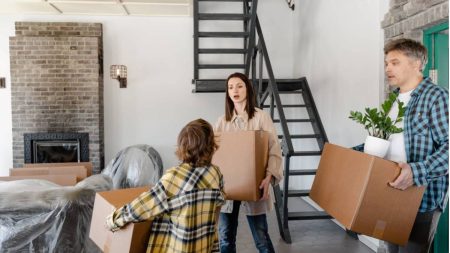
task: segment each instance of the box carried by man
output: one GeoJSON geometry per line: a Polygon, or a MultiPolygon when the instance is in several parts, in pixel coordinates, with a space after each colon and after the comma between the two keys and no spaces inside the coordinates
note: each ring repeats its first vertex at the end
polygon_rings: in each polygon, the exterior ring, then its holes
{"type": "Polygon", "coordinates": [[[403,191],[389,187],[388,182],[392,182],[400,174],[400,169],[396,163],[350,149],[327,143],[324,148],[320,162],[310,194],[310,198],[344,226],[352,231],[401,245],[407,243],[425,188],[413,186],[403,191]]]}

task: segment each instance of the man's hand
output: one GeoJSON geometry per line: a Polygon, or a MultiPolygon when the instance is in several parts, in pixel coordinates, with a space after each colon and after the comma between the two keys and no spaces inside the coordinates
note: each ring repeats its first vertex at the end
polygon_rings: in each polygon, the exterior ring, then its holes
{"type": "Polygon", "coordinates": [[[406,190],[408,188],[413,185],[413,176],[411,168],[407,163],[399,163],[399,166],[401,169],[400,175],[396,178],[394,182],[389,182],[389,185],[394,188],[402,190],[406,190]]]}
{"type": "Polygon", "coordinates": [[[263,195],[260,200],[265,200],[269,199],[269,188],[272,177],[273,176],[269,174],[264,178],[259,187],[259,189],[263,189],[263,195]]]}

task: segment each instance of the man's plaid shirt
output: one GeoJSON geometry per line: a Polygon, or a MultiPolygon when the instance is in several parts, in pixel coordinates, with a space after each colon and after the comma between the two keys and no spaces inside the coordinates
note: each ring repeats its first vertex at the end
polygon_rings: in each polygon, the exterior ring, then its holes
{"type": "Polygon", "coordinates": [[[448,91],[432,83],[430,78],[425,78],[411,94],[411,99],[408,104],[405,114],[404,123],[405,149],[407,156],[407,162],[412,168],[414,183],[419,186],[426,185],[427,187],[420,206],[419,212],[423,212],[433,210],[439,207],[442,211],[444,209],[448,188],[449,141],[448,136],[449,130],[448,91]]]}
{"type": "Polygon", "coordinates": [[[147,220],[153,220],[147,252],[171,252],[180,253],[197,252],[201,253],[218,252],[218,243],[216,217],[219,206],[223,205],[225,196],[223,190],[223,179],[219,169],[214,166],[194,168],[187,164],[181,164],[180,166],[168,169],[158,183],[148,191],[143,193],[130,203],[118,209],[107,219],[107,223],[110,228],[116,228],[121,227],[130,222],[137,222],[147,220]]]}
{"type": "MultiPolygon", "coordinates": [[[[437,208],[444,210],[446,203],[448,188],[449,143],[448,136],[449,128],[448,95],[448,91],[432,83],[430,78],[425,78],[416,88],[411,94],[411,98],[407,106],[404,118],[404,133],[405,149],[407,157],[407,162],[411,167],[415,185],[420,186],[427,186],[423,198],[418,212],[424,212],[433,210],[437,208]]],[[[353,148],[359,151],[363,151],[364,146],[360,145],[353,148]]],[[[398,88],[395,92],[399,92],[398,88]]]]}

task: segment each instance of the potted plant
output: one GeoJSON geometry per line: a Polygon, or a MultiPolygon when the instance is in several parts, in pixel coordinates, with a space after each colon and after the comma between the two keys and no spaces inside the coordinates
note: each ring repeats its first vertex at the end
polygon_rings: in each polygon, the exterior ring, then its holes
{"type": "Polygon", "coordinates": [[[406,110],[403,103],[397,99],[398,95],[397,93],[391,93],[381,106],[379,110],[376,108],[365,108],[365,112],[363,113],[356,111],[351,111],[349,118],[363,125],[369,134],[366,139],[363,152],[383,158],[388,151],[390,142],[388,140],[391,134],[400,133],[404,130],[396,126],[396,124],[402,121],[406,110]],[[398,112],[395,119],[391,119],[389,116],[390,111],[396,101],[398,106],[398,112]]]}

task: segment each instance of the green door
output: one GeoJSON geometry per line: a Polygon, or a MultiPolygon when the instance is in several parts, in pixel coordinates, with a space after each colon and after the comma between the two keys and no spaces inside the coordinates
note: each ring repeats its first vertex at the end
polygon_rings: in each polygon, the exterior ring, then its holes
{"type": "Polygon", "coordinates": [[[449,251],[449,243],[448,239],[449,233],[448,234],[449,228],[449,223],[448,204],[445,210],[441,215],[434,240],[433,252],[436,253],[448,253],[449,251]]]}
{"type": "MultiPolygon", "coordinates": [[[[427,48],[428,52],[428,63],[424,71],[424,75],[432,78],[435,83],[447,89],[449,88],[449,58],[448,21],[447,23],[440,24],[424,31],[424,39],[423,37],[424,44],[427,48]]],[[[447,207],[440,218],[432,249],[434,253],[449,253],[449,223],[448,204],[447,207]]]]}
{"type": "Polygon", "coordinates": [[[428,62],[424,71],[424,75],[432,78],[435,83],[447,89],[448,91],[449,85],[449,55],[448,22],[441,24],[437,25],[428,29],[423,32],[424,36],[423,38],[424,44],[428,51],[428,62]]]}
{"type": "MultiPolygon", "coordinates": [[[[448,33],[447,34],[443,33],[438,33],[435,37],[436,42],[435,45],[436,50],[435,51],[435,58],[436,68],[438,71],[438,75],[437,73],[438,79],[437,84],[447,89],[448,91],[449,85],[449,40],[448,33]]],[[[448,28],[447,31],[448,32],[448,28]]]]}

